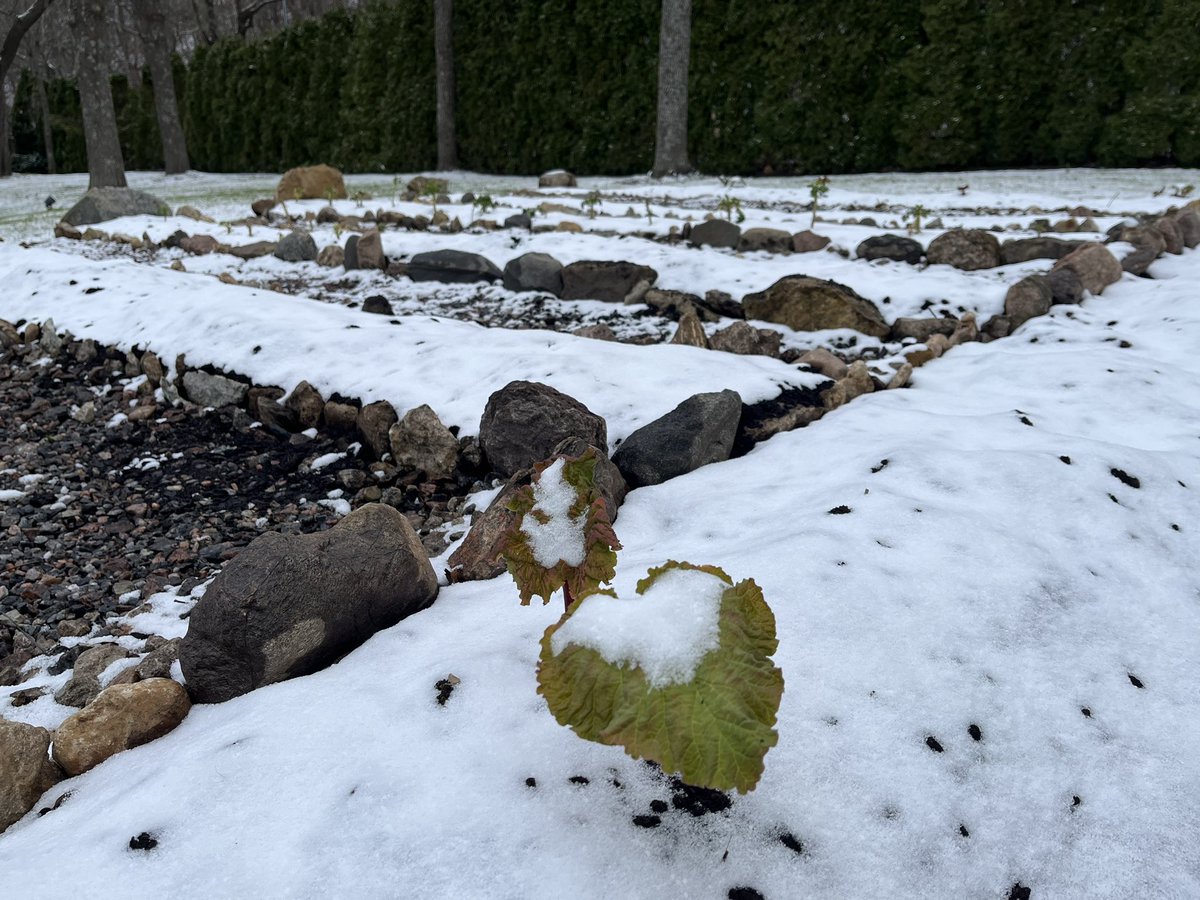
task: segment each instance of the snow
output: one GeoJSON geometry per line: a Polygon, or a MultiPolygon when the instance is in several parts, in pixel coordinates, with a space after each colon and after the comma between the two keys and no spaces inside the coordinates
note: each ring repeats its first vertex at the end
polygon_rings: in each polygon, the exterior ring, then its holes
{"type": "Polygon", "coordinates": [[[309,468],[313,471],[319,470],[340,460],[346,458],[347,454],[344,452],[330,452],[317,457],[309,464],[309,468]]]}
{"type": "Polygon", "coordinates": [[[643,594],[624,598],[603,594],[590,595],[551,638],[551,650],[556,656],[572,644],[596,650],[608,663],[640,667],[652,688],[690,682],[703,656],[718,647],[720,602],[728,585],[715,575],[699,571],[674,569],[663,572],[643,594]]]}
{"type": "MultiPolygon", "coordinates": [[[[630,597],[641,574],[669,558],[709,563],[758,583],[775,614],[786,687],[762,783],[723,812],[696,818],[670,808],[657,829],[632,824],[671,788],[652,768],[558,726],[535,691],[539,639],[560,613],[552,607],[521,607],[511,578],[445,586],[434,606],[382,632],[327,670],[194,710],[177,730],[48,791],[38,807],[74,792],[55,812],[28,816],[0,837],[0,893],[36,900],[83,888],[94,898],[211,897],[717,897],[740,885],[777,897],[1006,897],[1018,881],[1037,898],[1200,897],[1200,757],[1197,532],[1200,528],[1200,253],[1157,260],[1150,280],[1126,276],[1100,296],[1027,323],[1009,340],[960,346],[915,372],[911,389],[873,393],[736,458],[630,494],[615,525],[622,549],[614,589],[630,597]],[[444,707],[436,704],[434,683],[452,672],[462,680],[444,707]],[[129,838],[148,830],[160,844],[145,855],[130,852],[129,838]],[[799,855],[778,840],[785,832],[804,843],[799,855]]],[[[53,318],[73,334],[203,358],[287,388],[299,381],[407,409],[424,402],[472,434],[489,392],[515,378],[546,380],[608,417],[611,437],[622,437],[697,392],[731,387],[755,400],[804,375],[782,364],[681,348],[616,346],[538,331],[515,333],[411,315],[388,319],[125,260],[90,260],[57,243],[25,249],[0,243],[0,317],[53,318]]],[[[1063,209],[1081,202],[1117,214],[1166,208],[1173,200],[1150,196],[1163,183],[1198,182],[1197,173],[1159,170],[852,176],[834,179],[827,202],[925,203],[950,223],[993,217],[970,207],[1063,209]]],[[[725,190],[712,181],[581,180],[581,193],[599,187],[678,202],[725,190]]],[[[1003,282],[929,270],[952,305],[982,304],[1003,282]]],[[[0,715],[56,725],[62,713],[49,697],[13,710],[0,687],[0,715]]],[[[217,181],[193,174],[174,182],[134,176],[177,202],[217,181]]],[[[744,200],[804,195],[804,179],[734,187],[744,200]]],[[[182,630],[176,599],[153,600],[144,627],[182,630]]],[[[855,268],[867,296],[887,296],[897,267],[855,268]]],[[[242,209],[266,176],[225,176],[242,209]]],[[[696,250],[695,264],[725,278],[726,255],[696,250]]],[[[0,189],[40,199],[47,191],[19,175],[0,189]]],[[[500,182],[451,173],[454,191],[500,182]]],[[[62,685],[42,670],[32,683],[62,685]]]]}
{"type": "Polygon", "coordinates": [[[552,568],[560,562],[573,567],[581,566],[586,556],[585,535],[587,511],[572,517],[569,511],[578,498],[578,492],[563,477],[564,460],[560,458],[544,470],[533,486],[535,503],[533,509],[523,517],[520,528],[527,535],[534,558],[544,568],[552,568]],[[540,513],[546,518],[544,522],[534,513],[540,513]]]}

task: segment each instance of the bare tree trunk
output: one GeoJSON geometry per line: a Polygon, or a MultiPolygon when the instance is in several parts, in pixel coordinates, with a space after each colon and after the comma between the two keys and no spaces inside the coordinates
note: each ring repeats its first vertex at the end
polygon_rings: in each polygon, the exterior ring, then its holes
{"type": "Polygon", "coordinates": [[[0,177],[12,175],[11,123],[3,86],[16,57],[21,41],[32,26],[55,0],[36,0],[23,12],[15,16],[0,46],[0,177]]]}
{"type": "Polygon", "coordinates": [[[179,117],[170,50],[171,45],[166,14],[159,0],[134,0],[133,9],[152,79],[157,120],[160,132],[166,174],[179,174],[189,170],[189,159],[184,132],[179,117]]]}
{"type": "Polygon", "coordinates": [[[48,174],[56,174],[57,170],[54,146],[52,121],[44,79],[40,71],[35,79],[35,87],[43,138],[47,169],[48,174]]]}
{"type": "Polygon", "coordinates": [[[657,125],[655,157],[653,171],[655,177],[692,171],[688,155],[688,77],[690,49],[691,0],[662,0],[658,84],[657,125]]]}
{"type": "Polygon", "coordinates": [[[436,87],[437,168],[441,170],[458,169],[455,114],[455,85],[452,18],[453,12],[453,0],[434,0],[434,19],[436,87]]]}
{"type": "Polygon", "coordinates": [[[71,29],[78,42],[77,78],[82,110],[89,171],[89,187],[126,187],[124,164],[111,89],[109,70],[105,62],[106,3],[102,0],[70,0],[71,29]]]}
{"type": "Polygon", "coordinates": [[[191,4],[201,38],[209,46],[215,44],[218,39],[218,31],[215,11],[212,4],[212,0],[191,0],[191,4]]]}

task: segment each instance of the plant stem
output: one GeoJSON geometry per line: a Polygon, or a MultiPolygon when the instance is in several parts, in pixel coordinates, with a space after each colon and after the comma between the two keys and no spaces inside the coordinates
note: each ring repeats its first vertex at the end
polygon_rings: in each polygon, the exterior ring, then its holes
{"type": "Polygon", "coordinates": [[[568,611],[574,599],[571,592],[569,585],[564,583],[563,587],[564,597],[564,609],[568,611]]]}

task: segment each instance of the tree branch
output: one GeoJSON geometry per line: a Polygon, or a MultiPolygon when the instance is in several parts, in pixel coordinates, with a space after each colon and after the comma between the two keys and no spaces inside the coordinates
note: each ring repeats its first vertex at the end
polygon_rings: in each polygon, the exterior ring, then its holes
{"type": "Polygon", "coordinates": [[[256,0],[243,8],[239,6],[237,17],[237,28],[239,36],[244,37],[252,25],[255,15],[265,7],[280,2],[280,0],[256,0]]]}
{"type": "Polygon", "coordinates": [[[0,84],[4,80],[16,57],[19,46],[25,35],[55,0],[34,0],[31,6],[24,12],[17,15],[0,49],[0,84]]]}

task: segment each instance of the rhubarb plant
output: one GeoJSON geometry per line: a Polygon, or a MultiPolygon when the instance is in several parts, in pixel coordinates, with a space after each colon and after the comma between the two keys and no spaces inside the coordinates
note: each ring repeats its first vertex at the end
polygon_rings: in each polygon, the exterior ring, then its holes
{"type": "Polygon", "coordinates": [[[595,489],[596,451],[577,458],[559,458],[536,467],[532,484],[515,495],[508,508],[517,515],[509,533],[505,557],[525,605],[537,594],[546,602],[562,587],[566,611],[542,636],[537,687],[558,722],[588,740],[621,747],[631,756],[653,761],[693,785],[745,793],[755,788],[763,772],[765,754],[778,741],[774,725],[783,690],[783,676],[771,659],[777,647],[774,616],[753,579],[736,583],[719,568],[672,561],[651,569],[630,597],[602,587],[614,578],[618,543],[603,500],[595,489]]]}

